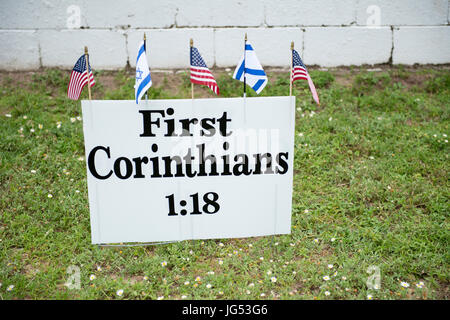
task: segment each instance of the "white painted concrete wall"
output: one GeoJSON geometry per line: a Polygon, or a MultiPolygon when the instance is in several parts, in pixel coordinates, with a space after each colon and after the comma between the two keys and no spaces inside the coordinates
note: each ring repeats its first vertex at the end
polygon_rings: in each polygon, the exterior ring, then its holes
{"type": "Polygon", "coordinates": [[[289,63],[289,47],[292,40],[307,65],[334,66],[388,63],[401,64],[437,64],[450,63],[450,49],[449,0],[177,0],[0,0],[0,69],[8,70],[33,69],[44,67],[72,68],[76,60],[83,52],[84,45],[89,46],[92,67],[96,69],[119,69],[128,65],[135,66],[136,52],[138,44],[145,31],[148,37],[148,57],[151,68],[186,68],[189,64],[189,38],[193,39],[209,67],[234,67],[242,54],[243,38],[246,32],[263,66],[287,67],[289,63]]]}

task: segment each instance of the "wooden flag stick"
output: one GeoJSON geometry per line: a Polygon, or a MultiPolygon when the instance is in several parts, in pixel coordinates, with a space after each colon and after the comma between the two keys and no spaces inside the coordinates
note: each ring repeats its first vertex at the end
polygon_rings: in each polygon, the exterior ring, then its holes
{"type": "Polygon", "coordinates": [[[89,100],[92,100],[91,95],[90,75],[89,68],[88,50],[87,46],[85,46],[85,47],[85,57],[86,67],[87,73],[88,87],[89,100]]]}
{"type": "Polygon", "coordinates": [[[292,40],[291,45],[291,50],[290,67],[290,85],[289,96],[292,96],[292,84],[293,86],[292,80],[293,64],[293,53],[294,47],[294,43],[292,40]]]}
{"type": "Polygon", "coordinates": [[[246,47],[247,37],[247,33],[245,33],[244,44],[244,72],[243,70],[244,74],[244,99],[246,96],[246,47]]]}
{"type": "MultiPolygon", "coordinates": [[[[144,46],[145,58],[147,58],[146,53],[146,36],[145,31],[143,36],[144,46]]],[[[146,104],[147,102],[148,104],[148,89],[145,93],[146,104]]]]}
{"type": "MultiPolygon", "coordinates": [[[[190,58],[192,61],[192,50],[193,44],[193,40],[191,37],[190,42],[190,58]]],[[[194,98],[194,85],[191,81],[191,94],[193,100],[194,98]]]]}

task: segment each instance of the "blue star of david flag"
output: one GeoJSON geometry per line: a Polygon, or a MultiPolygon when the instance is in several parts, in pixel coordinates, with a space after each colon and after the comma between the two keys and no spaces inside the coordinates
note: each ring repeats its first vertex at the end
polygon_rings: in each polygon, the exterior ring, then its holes
{"type": "Polygon", "coordinates": [[[248,85],[258,94],[262,91],[267,84],[268,83],[268,79],[260,63],[252,46],[247,42],[245,46],[245,51],[236,68],[232,77],[244,83],[244,75],[246,79],[246,84],[248,85]]]}
{"type": "Polygon", "coordinates": [[[150,72],[146,56],[146,50],[144,41],[142,41],[139,47],[137,56],[136,69],[135,93],[136,104],[138,104],[142,97],[145,93],[151,87],[152,83],[150,72]]]}

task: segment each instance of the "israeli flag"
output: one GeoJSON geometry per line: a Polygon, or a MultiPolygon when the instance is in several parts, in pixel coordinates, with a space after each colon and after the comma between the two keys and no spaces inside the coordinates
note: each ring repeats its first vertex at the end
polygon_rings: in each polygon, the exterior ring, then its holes
{"type": "Polygon", "coordinates": [[[149,67],[147,62],[145,46],[144,41],[142,41],[139,47],[137,56],[136,69],[135,94],[136,104],[138,104],[145,92],[150,88],[152,84],[149,67]]]}
{"type": "Polygon", "coordinates": [[[245,46],[245,51],[243,56],[240,60],[233,74],[233,78],[238,80],[244,83],[244,77],[245,75],[247,85],[251,86],[254,91],[259,94],[268,83],[268,79],[251,45],[247,42],[245,46]]]}

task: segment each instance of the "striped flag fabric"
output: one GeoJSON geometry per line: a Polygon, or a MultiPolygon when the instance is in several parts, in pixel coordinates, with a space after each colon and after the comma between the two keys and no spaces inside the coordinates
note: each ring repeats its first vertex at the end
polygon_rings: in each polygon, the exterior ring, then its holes
{"type": "Polygon", "coordinates": [[[143,40],[139,46],[137,57],[136,65],[135,86],[135,96],[136,104],[138,104],[142,97],[152,85],[152,82],[149,68],[146,56],[146,46],[143,40]]]}
{"type": "Polygon", "coordinates": [[[318,105],[320,105],[320,103],[318,95],[316,89],[312,80],[308,72],[306,67],[300,57],[300,56],[296,50],[292,50],[292,77],[291,81],[292,83],[297,80],[307,80],[312,94],[313,98],[318,105]]]}
{"type": "Polygon", "coordinates": [[[190,49],[190,79],[191,83],[203,85],[207,86],[217,95],[219,95],[219,88],[214,77],[208,68],[206,64],[202,58],[199,52],[193,45],[190,49]]]}
{"type": "MultiPolygon", "coordinates": [[[[81,93],[84,87],[88,82],[86,66],[86,60],[85,55],[82,55],[77,61],[71,73],[67,94],[70,99],[74,100],[78,100],[81,93]]],[[[89,75],[90,87],[93,87],[95,84],[95,82],[90,65],[89,66],[89,75]]]]}
{"type": "Polygon", "coordinates": [[[247,42],[245,45],[245,51],[234,72],[233,78],[243,82],[245,76],[245,82],[258,94],[262,91],[267,84],[268,83],[268,79],[260,63],[252,46],[247,42]]]}

